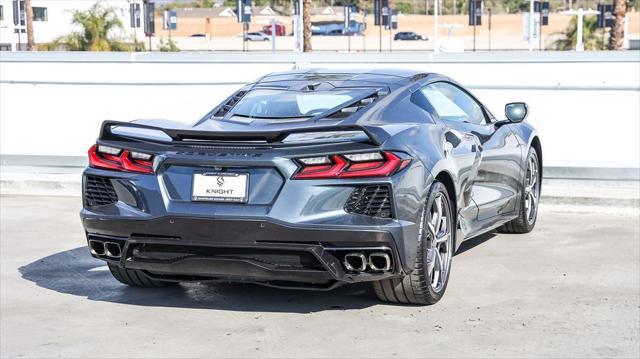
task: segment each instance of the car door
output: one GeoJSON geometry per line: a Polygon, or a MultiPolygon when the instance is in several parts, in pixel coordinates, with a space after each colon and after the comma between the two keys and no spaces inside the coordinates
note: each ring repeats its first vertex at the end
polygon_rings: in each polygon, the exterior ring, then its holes
{"type": "Polygon", "coordinates": [[[480,231],[503,221],[507,217],[513,216],[516,211],[518,200],[518,193],[521,181],[520,174],[521,151],[519,142],[508,124],[497,123],[491,114],[484,106],[465,90],[451,82],[439,81],[427,85],[421,90],[434,109],[441,121],[455,133],[465,136],[472,136],[477,144],[475,150],[479,151],[480,157],[477,174],[471,183],[471,197],[478,209],[475,231],[480,231]]]}

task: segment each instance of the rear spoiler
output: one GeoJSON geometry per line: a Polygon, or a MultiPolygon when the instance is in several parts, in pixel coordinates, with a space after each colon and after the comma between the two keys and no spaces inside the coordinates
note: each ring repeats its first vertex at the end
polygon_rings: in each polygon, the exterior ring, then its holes
{"type": "Polygon", "coordinates": [[[337,131],[362,131],[374,145],[381,145],[390,135],[381,128],[355,125],[302,127],[272,131],[244,131],[240,132],[226,131],[205,131],[185,129],[170,129],[137,123],[114,121],[107,120],[102,123],[99,140],[111,140],[115,141],[126,140],[178,144],[203,144],[202,141],[219,142],[230,145],[230,142],[241,143],[263,142],[268,145],[287,144],[282,141],[290,134],[311,133],[337,131]],[[136,133],[144,132],[138,130],[149,130],[157,136],[141,136],[113,133],[114,128],[133,129],[136,133]],[[159,134],[164,134],[164,138],[160,138],[159,134]]]}

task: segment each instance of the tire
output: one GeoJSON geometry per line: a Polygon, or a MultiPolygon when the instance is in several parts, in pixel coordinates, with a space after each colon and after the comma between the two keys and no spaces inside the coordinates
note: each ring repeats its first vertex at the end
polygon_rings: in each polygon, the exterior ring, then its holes
{"type": "Polygon", "coordinates": [[[534,229],[537,219],[541,185],[540,170],[539,172],[540,164],[538,154],[534,147],[530,147],[527,157],[527,165],[524,176],[523,187],[518,217],[500,227],[499,231],[505,233],[528,233],[534,229]],[[533,203],[532,213],[529,212],[529,203],[533,203]]]}
{"type": "Polygon", "coordinates": [[[169,285],[176,284],[172,282],[161,281],[153,279],[148,276],[143,272],[139,270],[129,269],[120,268],[119,266],[109,263],[108,266],[110,271],[114,278],[120,282],[129,286],[138,287],[161,287],[169,285]]]}
{"type": "Polygon", "coordinates": [[[402,278],[395,278],[378,281],[373,283],[374,291],[379,299],[386,302],[425,305],[436,304],[442,297],[447,287],[455,243],[455,221],[453,216],[451,200],[445,186],[441,182],[435,181],[432,185],[422,213],[421,223],[417,247],[417,256],[413,271],[402,278]],[[445,221],[438,221],[436,216],[440,212],[440,218],[444,217],[445,221]],[[436,267],[441,268],[437,273],[436,267]],[[437,213],[437,208],[441,209],[437,213]]]}

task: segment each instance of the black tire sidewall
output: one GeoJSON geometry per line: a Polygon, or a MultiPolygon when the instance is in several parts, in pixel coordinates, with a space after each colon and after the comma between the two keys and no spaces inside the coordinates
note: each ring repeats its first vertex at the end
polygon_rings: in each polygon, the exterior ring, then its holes
{"type": "Polygon", "coordinates": [[[526,173],[529,160],[532,154],[535,154],[535,158],[538,166],[537,181],[536,183],[538,187],[538,193],[540,196],[541,182],[540,169],[540,165],[539,158],[537,152],[534,147],[530,147],[526,158],[526,162],[524,171],[523,182],[523,189],[521,198],[521,202],[520,211],[522,218],[522,222],[524,225],[526,232],[530,232],[534,228],[537,221],[537,217],[539,213],[539,208],[540,198],[538,198],[538,202],[536,205],[536,209],[534,217],[532,222],[530,224],[526,212],[525,202],[526,200],[526,194],[525,190],[527,183],[527,178],[526,173]]]}
{"type": "Polygon", "coordinates": [[[432,185],[424,208],[423,209],[422,221],[423,231],[420,239],[418,257],[422,262],[422,273],[419,273],[424,276],[428,298],[426,298],[429,303],[435,303],[443,296],[446,290],[451,273],[451,263],[442,288],[439,292],[435,292],[431,285],[431,274],[427,269],[427,249],[430,245],[428,234],[427,222],[430,220],[430,209],[434,201],[437,194],[442,193],[448,202],[449,216],[452,220],[451,226],[452,244],[452,253],[455,249],[455,245],[456,221],[452,212],[453,207],[451,201],[451,199],[445,186],[440,181],[435,181],[432,185]]]}

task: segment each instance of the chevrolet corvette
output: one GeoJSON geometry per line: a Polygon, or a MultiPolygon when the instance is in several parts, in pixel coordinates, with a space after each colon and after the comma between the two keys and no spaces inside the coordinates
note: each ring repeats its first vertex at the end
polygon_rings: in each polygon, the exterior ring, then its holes
{"type": "Polygon", "coordinates": [[[282,288],[326,290],[350,283],[371,282],[377,298],[389,302],[425,305],[436,303],[444,295],[452,270],[452,258],[462,242],[493,230],[514,233],[528,233],[536,225],[542,178],[542,150],[539,135],[525,120],[529,110],[525,102],[506,103],[504,118],[498,118],[462,85],[443,75],[419,71],[387,69],[357,71],[309,69],[269,74],[239,89],[196,122],[186,124],[167,120],[105,121],[95,144],[88,150],[89,164],[83,174],[83,208],[80,214],[91,256],[105,261],[116,280],[131,286],[155,287],[185,282],[231,281],[253,283],[282,288]]]}

